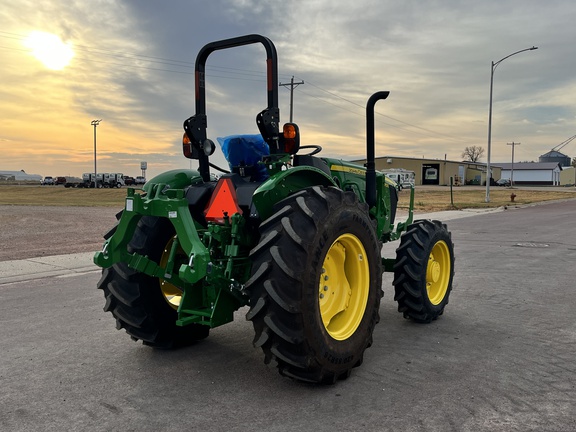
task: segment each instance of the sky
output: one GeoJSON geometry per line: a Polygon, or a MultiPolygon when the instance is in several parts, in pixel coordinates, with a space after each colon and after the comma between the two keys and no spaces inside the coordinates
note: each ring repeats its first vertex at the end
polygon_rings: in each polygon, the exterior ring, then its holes
{"type": "MultiPolygon", "coordinates": [[[[429,0],[407,1],[385,0],[298,0],[281,2],[277,0],[21,0],[0,2],[0,170],[23,170],[32,175],[77,176],[94,170],[94,128],[91,120],[102,119],[97,129],[97,172],[121,172],[131,176],[141,175],[140,162],[147,161],[147,178],[171,169],[197,167],[197,161],[190,161],[181,154],[182,122],[195,113],[193,71],[197,52],[208,42],[254,33],[270,37],[278,50],[280,83],[305,81],[294,90],[294,120],[299,126],[303,144],[322,145],[322,155],[348,160],[365,157],[365,102],[375,91],[390,90],[389,98],[376,104],[376,155],[461,160],[464,147],[475,145],[487,148],[491,64],[515,52],[535,46],[539,48],[504,59],[494,70],[491,162],[511,162],[511,146],[506,143],[516,142],[514,161],[538,161],[538,157],[576,134],[576,2],[569,0],[429,0]]],[[[266,107],[265,52],[260,44],[215,52],[207,60],[207,95],[208,135],[211,139],[237,133],[257,133],[255,115],[266,107]]],[[[290,91],[285,87],[279,87],[281,123],[289,121],[290,91]]],[[[576,139],[560,150],[571,157],[576,156],[576,139]]],[[[217,150],[211,161],[226,168],[221,152],[217,150]]]]}

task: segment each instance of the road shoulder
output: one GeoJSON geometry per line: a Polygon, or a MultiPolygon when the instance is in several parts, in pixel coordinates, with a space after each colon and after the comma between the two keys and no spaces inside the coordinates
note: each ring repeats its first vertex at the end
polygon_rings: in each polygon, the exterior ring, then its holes
{"type": "Polygon", "coordinates": [[[100,270],[92,261],[95,252],[80,253],[32,258],[22,260],[0,261],[0,285],[10,283],[57,276],[76,275],[100,270]]]}

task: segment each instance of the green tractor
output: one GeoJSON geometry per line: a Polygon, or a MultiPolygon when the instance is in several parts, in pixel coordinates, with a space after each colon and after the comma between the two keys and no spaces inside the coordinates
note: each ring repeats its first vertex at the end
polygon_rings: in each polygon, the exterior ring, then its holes
{"type": "Polygon", "coordinates": [[[403,316],[418,322],[430,322],[443,313],[451,291],[454,269],[452,236],[442,222],[426,220],[412,222],[414,192],[412,188],[407,221],[394,223],[398,197],[394,183],[375,170],[374,109],[376,102],[387,98],[389,92],[377,92],[367,101],[367,164],[361,166],[335,159],[318,157],[321,146],[301,146],[298,126],[290,122],[279,128],[277,57],[275,46],[269,39],[257,34],[208,43],[198,54],[195,67],[196,114],[184,122],[183,153],[188,158],[198,160],[198,170],[172,170],[156,176],[139,189],[130,188],[116,226],[106,236],[102,251],[95,253],[94,262],[104,270],[98,287],[104,291],[106,302],[104,310],[112,313],[119,329],[123,329],[134,339],[154,348],[174,348],[207,338],[210,329],[232,321],[235,311],[248,305],[247,317],[255,329],[254,346],[262,348],[266,364],[273,361],[282,375],[306,382],[331,383],[349,376],[353,368],[362,364],[364,351],[372,344],[373,330],[379,319],[383,271],[394,272],[395,299],[403,316]],[[229,173],[208,161],[216,146],[208,137],[205,98],[205,63],[211,52],[255,43],[263,44],[267,55],[267,107],[256,116],[259,135],[227,137],[222,146],[230,166],[229,173]],[[401,239],[395,258],[381,258],[382,244],[401,239]],[[211,167],[225,173],[218,178],[209,171],[211,167]]]}

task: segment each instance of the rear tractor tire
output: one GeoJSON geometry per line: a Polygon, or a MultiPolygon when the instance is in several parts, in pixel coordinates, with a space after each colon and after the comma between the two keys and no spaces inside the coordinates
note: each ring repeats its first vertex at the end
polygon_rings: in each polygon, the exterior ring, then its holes
{"type": "Polygon", "coordinates": [[[416,222],[409,226],[407,232],[402,235],[400,245],[397,250],[396,262],[394,266],[394,275],[395,299],[398,303],[398,309],[405,317],[421,323],[428,323],[438,318],[443,313],[451,292],[454,273],[454,249],[450,233],[445,225],[438,221],[422,220],[416,222]]]}
{"type": "MultiPolygon", "coordinates": [[[[177,348],[205,338],[209,335],[209,326],[194,324],[183,327],[176,326],[177,310],[183,291],[161,279],[152,277],[129,268],[125,263],[118,263],[104,270],[98,285],[104,292],[106,300],[104,310],[111,312],[115,319],[119,330],[123,328],[134,340],[142,340],[143,344],[157,348],[177,348]]],[[[128,246],[128,250],[146,256],[162,265],[166,262],[175,233],[173,226],[166,218],[145,216],[140,219],[133,237],[128,246]]]]}
{"type": "Polygon", "coordinates": [[[359,203],[355,194],[331,187],[315,187],[301,191],[278,203],[275,208],[277,212],[260,225],[261,242],[251,251],[252,275],[245,287],[250,295],[250,309],[246,318],[252,321],[255,331],[254,345],[263,349],[266,363],[276,361],[280,374],[302,381],[318,383],[331,383],[349,376],[352,369],[362,363],[364,350],[371,345],[374,327],[379,320],[379,307],[382,294],[382,264],[380,254],[381,244],[378,239],[366,205],[359,203]]]}

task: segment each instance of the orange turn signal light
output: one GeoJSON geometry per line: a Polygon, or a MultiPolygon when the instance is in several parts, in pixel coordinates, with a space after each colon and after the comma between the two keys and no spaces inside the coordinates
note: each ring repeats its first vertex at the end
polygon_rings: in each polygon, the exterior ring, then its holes
{"type": "Polygon", "coordinates": [[[186,133],[183,134],[182,143],[183,153],[186,158],[192,159],[193,157],[191,141],[190,140],[186,133]]]}
{"type": "Polygon", "coordinates": [[[299,129],[296,123],[286,123],[283,127],[284,148],[284,152],[290,154],[294,154],[298,151],[300,144],[300,140],[299,129]]]}

